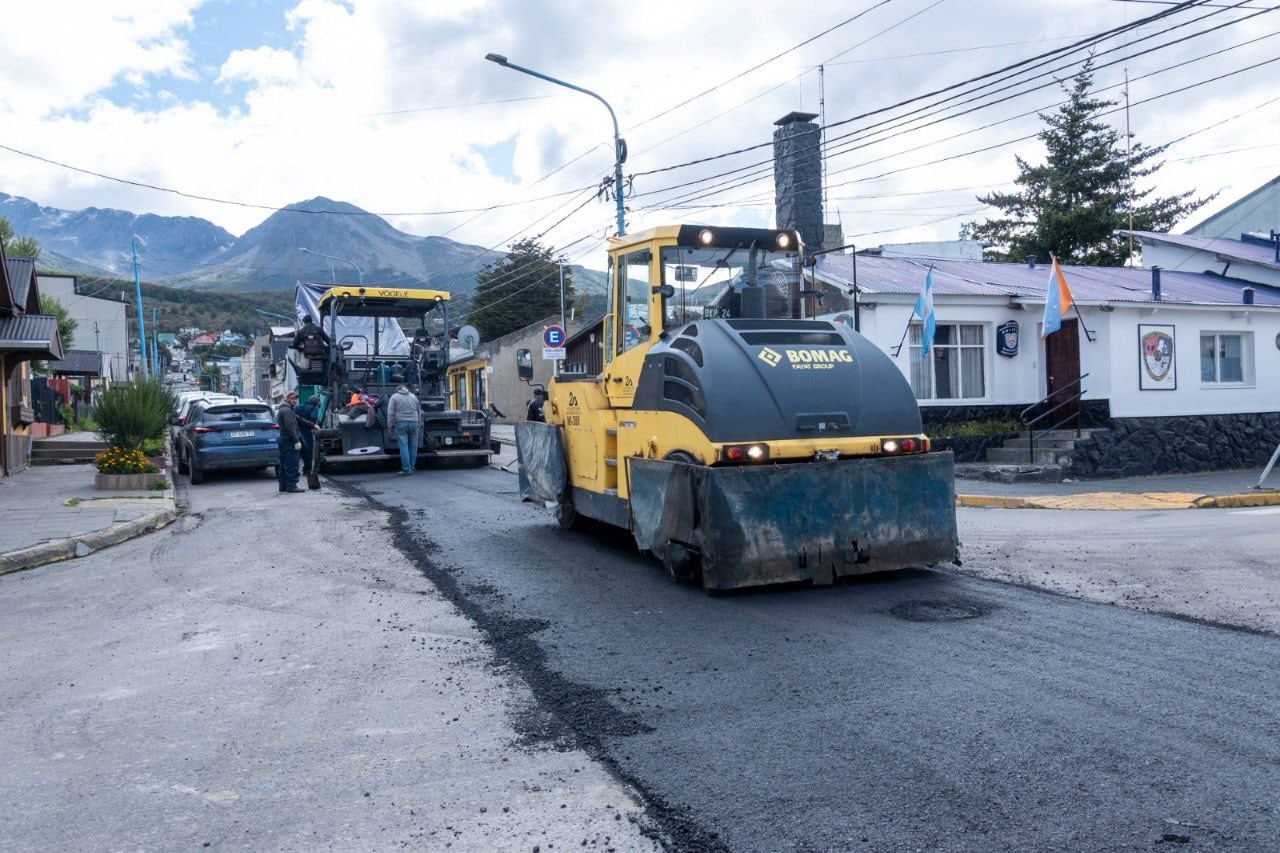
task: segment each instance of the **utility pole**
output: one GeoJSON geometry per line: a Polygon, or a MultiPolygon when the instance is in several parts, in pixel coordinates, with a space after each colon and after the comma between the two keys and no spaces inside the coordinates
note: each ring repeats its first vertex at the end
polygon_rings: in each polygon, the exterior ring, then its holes
{"type": "MultiPolygon", "coordinates": [[[[564,261],[562,257],[559,260],[559,288],[560,310],[560,326],[567,336],[565,296],[564,261]]],[[[562,360],[556,360],[554,367],[555,376],[559,376],[562,360]]]]}
{"type": "Polygon", "coordinates": [[[1128,69],[1126,64],[1125,71],[1125,85],[1124,89],[1125,101],[1126,143],[1126,175],[1128,219],[1128,265],[1133,266],[1134,239],[1133,234],[1133,187],[1131,163],[1131,143],[1130,102],[1128,69]]]}
{"type": "Polygon", "coordinates": [[[137,254],[137,239],[135,235],[131,240],[133,270],[135,282],[136,309],[139,335],[140,357],[140,369],[145,379],[147,375],[147,353],[139,270],[137,254]]]}
{"type": "Polygon", "coordinates": [[[153,305],[152,314],[152,377],[159,376],[159,354],[157,317],[158,309],[153,305]]]}

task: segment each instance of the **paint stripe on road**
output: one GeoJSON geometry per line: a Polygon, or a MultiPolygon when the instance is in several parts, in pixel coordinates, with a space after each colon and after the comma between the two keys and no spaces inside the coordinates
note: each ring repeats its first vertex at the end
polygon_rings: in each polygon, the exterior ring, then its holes
{"type": "Polygon", "coordinates": [[[1280,506],[1268,507],[1255,509],[1235,510],[1230,514],[1263,515],[1269,515],[1280,514],[1280,506]]]}

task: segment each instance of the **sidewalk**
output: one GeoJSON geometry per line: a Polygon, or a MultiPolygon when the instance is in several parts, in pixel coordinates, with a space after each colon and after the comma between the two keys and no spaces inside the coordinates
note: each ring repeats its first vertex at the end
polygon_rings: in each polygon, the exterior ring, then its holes
{"type": "Polygon", "coordinates": [[[957,481],[957,502],[959,506],[997,508],[1124,510],[1191,509],[1280,506],[1280,473],[1273,472],[1264,489],[1255,489],[1261,469],[1248,469],[1115,479],[1066,481],[1058,483],[1007,483],[973,480],[957,481]]]}
{"type": "Polygon", "coordinates": [[[47,563],[82,556],[169,523],[176,515],[174,490],[117,493],[95,490],[93,465],[55,465],[29,468],[0,481],[0,574],[47,563]]]}
{"type": "MultiPolygon", "coordinates": [[[[1054,483],[1008,483],[968,479],[956,481],[957,504],[963,507],[996,508],[1111,510],[1196,509],[1280,506],[1280,469],[1274,471],[1262,490],[1255,488],[1261,471],[1256,469],[1154,476],[1119,479],[1066,481],[1054,483]]],[[[507,465],[513,461],[514,424],[495,424],[492,428],[492,437],[504,444],[503,454],[492,461],[495,465],[507,465]]]]}

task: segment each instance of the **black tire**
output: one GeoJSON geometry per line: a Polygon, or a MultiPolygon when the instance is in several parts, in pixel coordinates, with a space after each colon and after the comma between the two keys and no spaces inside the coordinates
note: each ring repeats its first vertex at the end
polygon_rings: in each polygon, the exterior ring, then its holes
{"type": "Polygon", "coordinates": [[[660,550],[659,556],[672,579],[679,583],[698,586],[702,586],[702,568],[700,555],[689,547],[680,542],[668,541],[660,550]]]}
{"type": "Polygon", "coordinates": [[[203,483],[205,478],[205,472],[201,469],[193,456],[189,464],[189,470],[190,483],[194,485],[203,483]]]}
{"type": "Polygon", "coordinates": [[[697,460],[689,453],[678,449],[667,454],[664,458],[668,461],[678,462],[688,464],[697,464],[697,460]]]}

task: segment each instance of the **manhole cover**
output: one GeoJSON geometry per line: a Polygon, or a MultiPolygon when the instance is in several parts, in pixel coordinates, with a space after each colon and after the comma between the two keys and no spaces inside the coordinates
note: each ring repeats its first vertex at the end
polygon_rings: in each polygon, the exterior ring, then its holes
{"type": "Polygon", "coordinates": [[[988,611],[983,606],[968,602],[931,600],[908,601],[894,606],[890,611],[895,617],[914,622],[934,622],[955,621],[974,618],[984,615],[988,611]]]}

